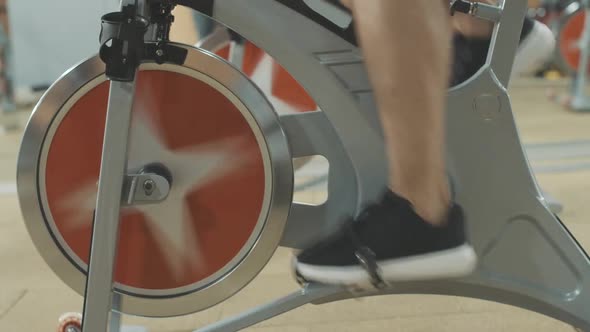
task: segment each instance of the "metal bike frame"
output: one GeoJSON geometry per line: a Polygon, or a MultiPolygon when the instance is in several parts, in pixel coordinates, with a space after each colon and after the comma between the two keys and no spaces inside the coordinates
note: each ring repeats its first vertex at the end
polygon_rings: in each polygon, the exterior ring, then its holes
{"type": "MultiPolygon", "coordinates": [[[[481,266],[472,276],[459,280],[401,283],[384,292],[352,294],[342,289],[312,284],[293,294],[234,318],[213,325],[199,331],[236,331],[309,303],[319,304],[359,296],[411,293],[455,295],[485,299],[514,305],[548,315],[590,331],[590,260],[567,229],[548,209],[528,165],[512,115],[509,97],[506,91],[518,43],[518,35],[526,10],[526,0],[506,0],[494,8],[486,8],[485,16],[495,20],[496,24],[486,65],[472,79],[450,90],[448,108],[449,166],[458,185],[457,199],[465,207],[470,225],[470,236],[481,259],[481,266]]],[[[378,124],[372,92],[358,48],[327,31],[321,32],[305,17],[290,14],[289,9],[272,1],[219,0],[214,2],[211,16],[253,41],[273,56],[305,86],[322,109],[321,113],[286,116],[281,119],[295,157],[324,153],[335,168],[329,176],[343,180],[342,175],[351,175],[352,182],[330,183],[331,196],[326,206],[319,208],[293,204],[282,245],[297,248],[312,240],[311,235],[322,236],[336,225],[342,212],[357,212],[363,203],[376,197],[386,178],[383,143],[378,124]],[[359,139],[359,123],[368,128],[359,139]],[[337,141],[320,139],[336,133],[337,141]],[[272,26],[274,34],[259,33],[272,26]],[[310,35],[309,42],[301,37],[310,35]],[[254,23],[249,17],[259,17],[254,23]],[[296,71],[306,67],[306,72],[296,71]],[[299,27],[295,34],[293,26],[299,27]]],[[[86,290],[83,332],[106,331],[112,306],[112,275],[116,246],[121,187],[125,169],[126,140],[133,93],[133,83],[112,85],[108,112],[90,265],[86,290]]],[[[199,9],[199,0],[178,0],[179,4],[199,9]]]]}
{"type": "MultiPolygon", "coordinates": [[[[85,293],[82,326],[83,332],[99,332],[111,330],[116,331],[120,325],[120,317],[118,313],[113,313],[112,309],[117,307],[113,301],[113,277],[118,241],[120,214],[121,205],[123,197],[123,184],[127,174],[127,157],[131,119],[131,113],[133,106],[136,85],[135,80],[130,82],[111,81],[110,86],[98,188],[97,201],[93,226],[88,274],[85,293]]],[[[139,10],[147,10],[145,0],[121,0],[121,8],[128,4],[137,4],[139,10]]]]}

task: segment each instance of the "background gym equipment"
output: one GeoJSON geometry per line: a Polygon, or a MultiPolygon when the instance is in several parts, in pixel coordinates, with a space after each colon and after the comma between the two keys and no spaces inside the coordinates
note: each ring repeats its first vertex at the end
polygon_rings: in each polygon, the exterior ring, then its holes
{"type": "Polygon", "coordinates": [[[13,60],[9,26],[9,21],[7,11],[6,1],[2,0],[0,3],[0,125],[3,130],[10,130],[14,129],[18,126],[11,117],[16,110],[16,106],[14,98],[13,87],[13,68],[12,64],[13,60]]]}
{"type": "Polygon", "coordinates": [[[556,62],[561,70],[571,75],[577,75],[580,67],[584,46],[585,16],[585,0],[573,1],[568,4],[553,22],[557,40],[556,62]]]}
{"type": "Polygon", "coordinates": [[[558,47],[556,48],[552,63],[548,67],[554,67],[561,72],[565,74],[574,74],[577,70],[578,64],[579,50],[576,44],[581,37],[583,29],[583,24],[580,25],[579,17],[574,20],[577,24],[569,25],[570,19],[580,12],[581,6],[579,0],[541,0],[537,7],[528,8],[528,16],[545,24],[552,30],[558,42],[558,47]]]}
{"type": "Polygon", "coordinates": [[[557,6],[559,11],[556,10],[557,14],[549,15],[546,20],[548,25],[552,27],[557,39],[557,46],[555,56],[555,65],[564,73],[572,76],[572,82],[569,93],[562,95],[557,93],[553,90],[550,91],[550,97],[565,107],[574,111],[581,112],[585,112],[590,111],[590,101],[587,95],[588,58],[590,55],[590,26],[586,19],[590,9],[590,2],[586,0],[581,0],[577,1],[559,1],[557,6]]]}
{"type": "MultiPolygon", "coordinates": [[[[171,6],[167,1],[124,1],[122,11],[104,16],[105,36],[114,38],[110,48],[103,37],[103,60],[94,56],[68,71],[49,89],[36,108],[24,135],[18,162],[18,193],[27,228],[42,257],[62,280],[85,297],[84,332],[105,331],[109,322],[116,331],[119,313],[155,317],[185,314],[208,308],[236,294],[262,269],[278,245],[299,248],[334,229],[345,214],[354,214],[366,202],[376,198],[386,178],[383,144],[372,94],[361,55],[349,27],[343,29],[298,0],[219,1],[179,0],[173,3],[188,6],[214,18],[273,56],[306,90],[322,111],[278,115],[266,97],[244,73],[211,52],[166,42],[171,6]],[[317,207],[293,202],[293,158],[322,155],[330,162],[327,202],[317,207]],[[142,48],[144,35],[148,57],[140,61],[132,46],[126,56],[116,51],[122,40],[142,48]]],[[[517,133],[506,88],[518,42],[517,32],[526,11],[526,0],[512,0],[489,6],[471,7],[472,14],[497,22],[487,63],[472,79],[448,91],[449,168],[456,184],[458,201],[465,207],[470,224],[470,235],[482,261],[476,273],[465,279],[397,284],[386,291],[355,294],[339,288],[307,283],[300,291],[236,317],[204,328],[199,331],[236,331],[308,303],[319,304],[359,296],[412,293],[444,294],[486,299],[533,310],[590,331],[589,258],[563,224],[549,210],[531,172],[517,133]]]]}
{"type": "Polygon", "coordinates": [[[585,112],[590,111],[590,100],[587,96],[587,78],[590,53],[590,22],[587,17],[590,17],[590,1],[586,0],[579,1],[579,9],[573,12],[564,25],[561,35],[564,39],[560,39],[560,48],[563,50],[559,53],[568,56],[565,60],[571,63],[577,63],[577,68],[576,75],[573,79],[572,94],[572,98],[570,107],[575,111],[585,112]],[[577,30],[581,24],[582,29],[582,33],[578,42],[573,44],[578,48],[568,52],[563,49],[571,45],[571,41],[567,37],[570,30],[577,30]]]}

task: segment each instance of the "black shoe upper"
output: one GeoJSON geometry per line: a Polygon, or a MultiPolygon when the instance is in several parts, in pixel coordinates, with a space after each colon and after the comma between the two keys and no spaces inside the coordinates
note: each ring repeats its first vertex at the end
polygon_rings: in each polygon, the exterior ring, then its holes
{"type": "Polygon", "coordinates": [[[388,191],[383,197],[382,200],[369,206],[354,220],[344,226],[341,230],[330,237],[302,252],[298,257],[298,262],[311,265],[332,266],[346,266],[359,265],[358,252],[363,246],[369,248],[374,254],[377,261],[418,255],[457,247],[466,243],[466,238],[463,212],[459,206],[455,205],[450,208],[446,225],[438,227],[425,222],[415,211],[408,201],[388,191]]]}

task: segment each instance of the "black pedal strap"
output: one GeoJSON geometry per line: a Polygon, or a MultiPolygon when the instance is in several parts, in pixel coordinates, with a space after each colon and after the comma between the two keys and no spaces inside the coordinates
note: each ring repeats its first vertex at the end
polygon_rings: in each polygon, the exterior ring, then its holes
{"type": "Polygon", "coordinates": [[[372,285],[377,289],[383,289],[387,287],[387,283],[383,279],[377,262],[376,255],[370,248],[362,243],[358,237],[354,228],[353,222],[350,222],[345,225],[346,232],[349,238],[352,242],[355,248],[355,256],[359,262],[361,266],[365,269],[371,279],[372,285]]]}

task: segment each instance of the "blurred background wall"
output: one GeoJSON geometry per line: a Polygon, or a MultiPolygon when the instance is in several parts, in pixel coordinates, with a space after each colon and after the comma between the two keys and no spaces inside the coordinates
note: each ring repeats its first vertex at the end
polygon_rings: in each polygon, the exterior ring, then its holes
{"type": "MultiPolygon", "coordinates": [[[[13,52],[15,56],[13,65],[14,81],[17,94],[24,94],[30,89],[36,89],[48,86],[69,68],[84,59],[96,54],[99,47],[98,38],[100,30],[100,17],[106,13],[118,10],[119,0],[8,0],[8,11],[11,22],[13,52]]],[[[179,8],[176,12],[178,23],[175,27],[172,38],[186,42],[196,42],[196,34],[189,9],[179,8]]]]}
{"type": "Polygon", "coordinates": [[[24,89],[43,87],[49,85],[54,81],[66,70],[82,60],[97,52],[99,46],[98,39],[100,28],[100,17],[106,13],[117,9],[118,0],[10,0],[8,4],[8,14],[11,20],[12,43],[14,58],[13,66],[15,90],[17,94],[24,89]]]}

